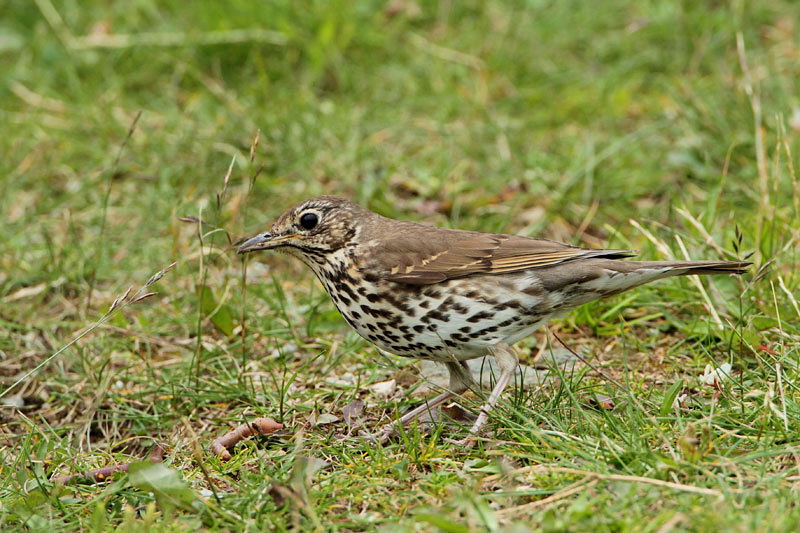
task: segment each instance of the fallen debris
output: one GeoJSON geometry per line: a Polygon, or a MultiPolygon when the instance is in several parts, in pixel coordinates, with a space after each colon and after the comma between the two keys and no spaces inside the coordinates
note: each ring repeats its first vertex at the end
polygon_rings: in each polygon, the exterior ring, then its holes
{"type": "Polygon", "coordinates": [[[211,445],[211,451],[223,461],[229,461],[232,456],[228,450],[243,440],[255,435],[261,434],[265,435],[284,428],[284,426],[270,418],[263,417],[255,420],[249,423],[243,424],[232,431],[214,440],[211,445]]]}
{"type": "Polygon", "coordinates": [[[333,424],[339,421],[339,417],[331,413],[322,413],[316,416],[312,415],[309,420],[310,424],[314,426],[321,426],[326,425],[333,424]]]}
{"type": "Polygon", "coordinates": [[[386,399],[393,395],[396,389],[396,379],[390,379],[390,380],[377,383],[373,384],[368,387],[370,391],[378,397],[382,399],[386,399]]]}
{"type": "MultiPolygon", "coordinates": [[[[79,473],[64,475],[53,478],[52,482],[56,484],[67,485],[73,482],[84,484],[95,484],[100,483],[108,479],[116,472],[127,472],[130,465],[137,461],[133,461],[128,463],[108,466],[93,470],[79,473]]],[[[164,448],[158,443],[153,449],[148,460],[155,463],[162,462],[164,458],[165,452],[164,448]]]]}
{"type": "Polygon", "coordinates": [[[365,407],[365,402],[359,399],[356,399],[344,407],[342,413],[345,424],[351,428],[355,428],[361,426],[363,422],[362,417],[365,407]]]}

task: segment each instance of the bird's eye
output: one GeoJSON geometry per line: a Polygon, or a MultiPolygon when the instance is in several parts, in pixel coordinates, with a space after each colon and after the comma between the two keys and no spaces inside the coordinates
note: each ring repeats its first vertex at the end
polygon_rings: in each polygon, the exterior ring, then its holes
{"type": "Polygon", "coordinates": [[[314,213],[309,212],[304,214],[300,218],[300,224],[304,229],[309,230],[313,229],[318,223],[318,216],[314,213]]]}

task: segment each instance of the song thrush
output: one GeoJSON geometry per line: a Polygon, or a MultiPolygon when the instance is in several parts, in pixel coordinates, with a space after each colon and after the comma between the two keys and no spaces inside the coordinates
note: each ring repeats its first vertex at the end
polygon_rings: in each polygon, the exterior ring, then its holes
{"type": "MultiPolygon", "coordinates": [[[[400,356],[444,362],[450,373],[450,389],[403,416],[397,423],[403,424],[474,385],[464,361],[490,354],[498,361],[500,375],[471,430],[474,435],[479,430],[518,366],[518,358],[511,345],[527,336],[552,317],[599,298],[606,297],[661,278],[693,274],[742,274],[751,263],[742,261],[620,261],[635,254],[628,250],[586,249],[547,240],[517,236],[446,229],[386,218],[341,197],[323,196],[299,203],[283,214],[268,231],[245,241],[237,250],[241,254],[272,248],[293,255],[309,266],[322,283],[342,316],[361,336],[383,350],[400,356]]],[[[392,425],[382,432],[382,441],[394,430],[392,425]]]]}

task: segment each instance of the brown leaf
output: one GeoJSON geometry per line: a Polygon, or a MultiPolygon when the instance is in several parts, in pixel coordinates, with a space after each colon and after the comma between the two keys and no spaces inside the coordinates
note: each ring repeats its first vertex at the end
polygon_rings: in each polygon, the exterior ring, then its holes
{"type": "Polygon", "coordinates": [[[361,418],[365,408],[365,404],[361,399],[356,399],[343,408],[343,420],[348,427],[357,427],[363,424],[361,418]]]}

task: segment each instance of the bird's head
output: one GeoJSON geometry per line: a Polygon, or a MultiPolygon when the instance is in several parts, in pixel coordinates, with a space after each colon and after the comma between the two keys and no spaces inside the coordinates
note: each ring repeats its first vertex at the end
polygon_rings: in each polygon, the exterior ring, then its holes
{"type": "Polygon", "coordinates": [[[238,247],[237,253],[242,254],[262,250],[275,249],[289,253],[302,259],[307,262],[316,258],[316,264],[325,256],[350,244],[358,235],[358,225],[364,223],[364,218],[375,214],[346,199],[333,196],[321,196],[304,201],[292,207],[277,219],[269,231],[257,235],[247,240],[238,247]]]}

